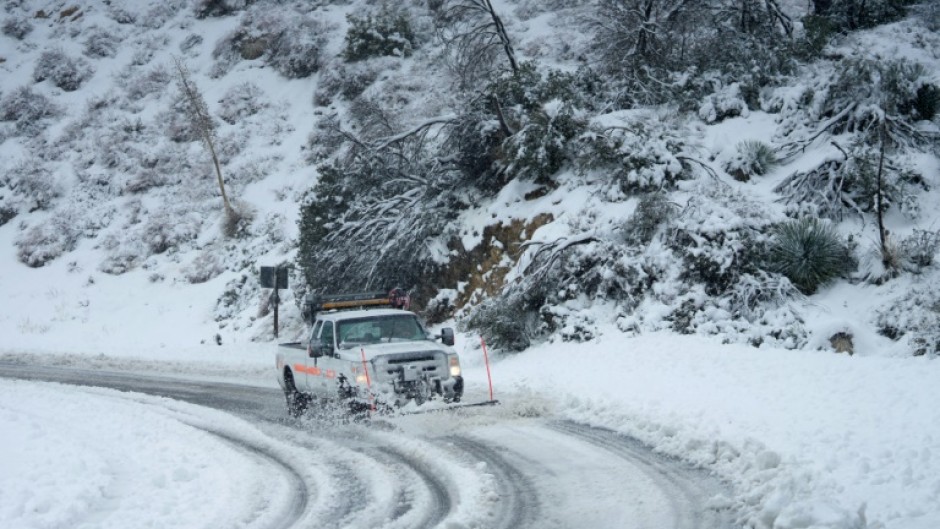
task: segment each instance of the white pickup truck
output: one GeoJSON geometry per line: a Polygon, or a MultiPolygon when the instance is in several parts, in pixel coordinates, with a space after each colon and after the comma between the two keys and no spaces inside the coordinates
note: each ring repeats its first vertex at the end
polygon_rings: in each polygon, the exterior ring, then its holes
{"type": "Polygon", "coordinates": [[[278,344],[276,356],[277,379],[286,396],[289,414],[296,416],[302,415],[317,400],[327,399],[347,403],[351,411],[359,411],[374,405],[399,406],[411,401],[420,404],[439,395],[447,402],[458,402],[464,392],[459,359],[453,348],[454,334],[452,329],[444,329],[440,336],[433,337],[423,327],[414,313],[398,308],[376,308],[380,306],[407,307],[407,299],[396,290],[388,294],[366,294],[324,297],[308,301],[311,327],[304,342],[278,344]]]}

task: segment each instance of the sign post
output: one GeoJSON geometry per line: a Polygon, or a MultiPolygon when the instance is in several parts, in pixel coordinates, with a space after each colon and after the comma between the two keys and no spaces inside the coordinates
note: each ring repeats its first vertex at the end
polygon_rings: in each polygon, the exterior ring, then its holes
{"type": "Polygon", "coordinates": [[[288,272],[287,268],[262,266],[260,269],[260,282],[262,288],[273,288],[274,315],[273,317],[274,335],[276,339],[279,334],[279,289],[288,289],[288,272]]]}

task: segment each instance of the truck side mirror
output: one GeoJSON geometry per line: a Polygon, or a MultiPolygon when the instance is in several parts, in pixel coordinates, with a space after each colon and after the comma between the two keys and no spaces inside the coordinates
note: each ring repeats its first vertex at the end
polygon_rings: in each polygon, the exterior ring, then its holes
{"type": "Polygon", "coordinates": [[[443,328],[441,332],[441,339],[443,344],[449,346],[454,346],[455,342],[455,336],[453,328],[443,328]]]}
{"type": "Polygon", "coordinates": [[[318,345],[312,344],[308,344],[307,350],[309,358],[318,358],[322,356],[322,348],[318,345]]]}

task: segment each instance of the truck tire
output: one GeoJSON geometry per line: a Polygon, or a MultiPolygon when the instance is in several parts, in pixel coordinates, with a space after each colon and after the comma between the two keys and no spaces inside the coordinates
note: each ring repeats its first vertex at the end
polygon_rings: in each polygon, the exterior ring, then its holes
{"type": "Polygon", "coordinates": [[[285,370],[284,376],[285,390],[285,396],[287,403],[287,408],[288,414],[292,417],[300,417],[304,415],[308,408],[309,404],[309,397],[296,388],[292,374],[289,370],[285,370]]]}

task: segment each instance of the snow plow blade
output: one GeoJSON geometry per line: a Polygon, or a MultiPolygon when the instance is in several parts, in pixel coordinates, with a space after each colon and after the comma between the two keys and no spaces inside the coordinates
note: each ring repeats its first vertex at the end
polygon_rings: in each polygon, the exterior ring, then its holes
{"type": "Polygon", "coordinates": [[[456,403],[448,404],[438,407],[437,406],[424,409],[398,410],[398,415],[404,415],[423,414],[439,412],[447,412],[462,409],[498,405],[501,403],[497,400],[489,400],[473,403],[456,403]]]}

